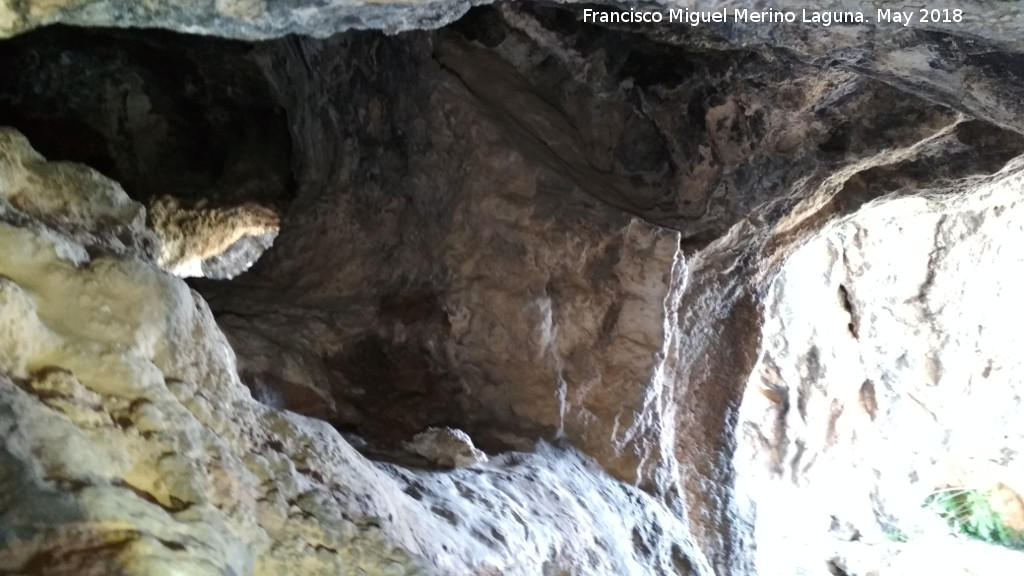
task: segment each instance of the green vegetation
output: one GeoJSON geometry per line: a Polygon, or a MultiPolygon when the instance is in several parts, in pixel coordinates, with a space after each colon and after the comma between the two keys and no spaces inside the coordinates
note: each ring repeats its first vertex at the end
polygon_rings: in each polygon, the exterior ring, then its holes
{"type": "Polygon", "coordinates": [[[945,519],[954,532],[968,537],[1018,550],[1024,550],[1024,533],[1018,532],[1006,526],[999,517],[998,513],[992,509],[987,492],[964,488],[950,488],[933,493],[926,498],[923,506],[936,512],[945,519]]]}
{"type": "Polygon", "coordinates": [[[892,542],[901,543],[905,543],[909,541],[908,535],[901,530],[897,528],[893,528],[884,531],[883,534],[886,539],[892,542]]]}

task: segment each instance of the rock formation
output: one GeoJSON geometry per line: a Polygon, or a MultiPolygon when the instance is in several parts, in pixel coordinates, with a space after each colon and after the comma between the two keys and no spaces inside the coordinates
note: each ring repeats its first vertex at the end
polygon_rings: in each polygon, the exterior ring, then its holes
{"type": "MultiPolygon", "coordinates": [[[[1024,566],[1021,553],[952,535],[935,494],[979,494],[1009,530],[1024,518],[1018,310],[1024,153],[1023,17],[1018,3],[996,2],[965,7],[960,22],[873,22],[881,5],[834,1],[820,10],[864,10],[870,23],[590,24],[581,21],[584,6],[510,3],[472,8],[463,3],[178,6],[159,2],[140,9],[98,0],[72,5],[0,4],[0,32],[11,36],[48,23],[160,27],[264,42],[252,43],[148,31],[39,29],[0,44],[0,122],[22,130],[46,157],[91,165],[47,162],[14,130],[0,140],[0,295],[0,425],[6,428],[1,483],[29,497],[0,501],[0,571],[149,574],[173,566],[195,573],[686,574],[1004,574],[1024,566]],[[192,205],[241,206],[253,201],[282,216],[275,244],[250,271],[228,282],[173,279],[165,226],[146,231],[143,206],[166,194],[192,205]]],[[[255,252],[249,244],[213,272],[219,278],[255,252]]]]}
{"type": "Polygon", "coordinates": [[[181,277],[203,276],[202,265],[204,261],[221,256],[240,240],[269,234],[276,235],[279,230],[280,218],[273,210],[254,204],[226,207],[218,207],[199,205],[192,207],[182,206],[179,200],[171,196],[162,196],[148,206],[149,225],[160,241],[160,252],[156,262],[162,267],[181,277]]]}
{"type": "Polygon", "coordinates": [[[6,129],[0,133],[1,189],[53,200],[54,212],[43,215],[4,200],[2,207],[0,273],[0,412],[3,429],[0,570],[11,573],[68,574],[151,574],[177,571],[192,574],[333,574],[361,570],[371,574],[576,573],[588,570],[620,574],[675,573],[684,565],[703,575],[711,572],[689,542],[687,524],[647,494],[616,481],[572,451],[541,446],[531,454],[508,454],[474,469],[441,474],[374,464],[361,457],[326,423],[257,404],[238,379],[234,356],[202,298],[139,251],[123,251],[119,242],[95,243],[102,231],[120,226],[128,240],[140,241],[150,235],[142,226],[142,207],[130,201],[115,183],[81,166],[45,164],[20,135],[6,129]],[[102,199],[93,212],[59,213],[60,199],[66,207],[102,199]],[[635,523],[623,522],[623,512],[635,510],[635,523]],[[124,208],[102,214],[104,205],[124,208]]]}

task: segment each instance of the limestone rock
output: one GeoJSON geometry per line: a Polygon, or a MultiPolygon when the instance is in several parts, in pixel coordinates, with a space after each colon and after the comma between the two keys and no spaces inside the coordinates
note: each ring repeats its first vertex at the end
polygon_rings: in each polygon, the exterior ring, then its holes
{"type": "MultiPolygon", "coordinates": [[[[998,483],[1019,482],[1024,466],[1018,451],[1024,440],[1021,410],[1019,326],[1024,319],[1014,302],[1021,289],[1024,235],[1021,191],[1024,187],[1024,162],[1019,157],[994,174],[977,177],[972,195],[938,189],[920,197],[882,199],[833,224],[791,253],[766,296],[766,319],[758,364],[751,378],[738,431],[745,453],[767,468],[750,482],[758,504],[756,539],[769,571],[792,573],[813,552],[824,562],[832,552],[823,536],[832,522],[846,523],[859,534],[857,541],[845,546],[847,555],[866,554],[895,537],[909,539],[908,550],[921,544],[919,540],[949,531],[934,510],[923,508],[930,494],[953,487],[985,492],[998,483]]],[[[1014,491],[1009,488],[999,502],[1008,524],[1016,521],[1014,491]]],[[[977,550],[975,567],[999,553],[1020,567],[1024,555],[977,550]]]]}
{"type": "Polygon", "coordinates": [[[410,450],[436,464],[441,466],[459,468],[487,462],[487,455],[475,448],[470,437],[461,430],[449,428],[430,428],[415,436],[408,446],[410,450]]]}
{"type": "Polygon", "coordinates": [[[205,262],[223,255],[243,239],[271,234],[276,235],[280,225],[280,217],[275,211],[259,205],[250,203],[238,206],[220,207],[203,205],[183,206],[179,200],[170,196],[164,196],[155,200],[149,207],[148,223],[160,241],[160,252],[156,260],[160,266],[181,277],[203,276],[202,266],[205,262]]]}
{"type": "MultiPolygon", "coordinates": [[[[111,252],[115,254],[154,258],[157,245],[156,239],[145,229],[145,210],[140,204],[129,199],[115,182],[104,179],[86,166],[70,163],[47,163],[19,132],[0,127],[0,145],[4,153],[0,157],[0,219],[14,222],[41,221],[64,230],[73,238],[83,251],[64,256],[82,264],[88,262],[90,253],[111,252]],[[83,197],[79,191],[82,187],[90,191],[91,197],[83,197]],[[48,183],[46,187],[37,186],[40,181],[48,183]]],[[[72,249],[72,245],[62,244],[62,249],[72,249]]]]}
{"type": "MultiPolygon", "coordinates": [[[[273,249],[245,277],[229,286],[205,284],[200,287],[218,311],[219,321],[254,380],[279,383],[297,398],[331,397],[336,410],[328,418],[371,439],[396,444],[441,421],[465,430],[483,450],[530,449],[538,438],[551,440],[562,433],[619,478],[654,486],[670,474],[671,448],[659,440],[662,412],[669,409],[661,350],[670,329],[682,269],[678,234],[596,202],[572,179],[551,168],[561,161],[534,144],[525,154],[506,144],[518,136],[506,121],[493,121],[488,106],[472,94],[489,79],[475,80],[472,88],[428,59],[431,43],[452,47],[451,66],[486,70],[495,57],[473,48],[468,55],[454,52],[465,43],[457,38],[414,35],[377,44],[358,36],[320,42],[303,41],[302,53],[273,49],[267,52],[268,71],[305,134],[296,140],[295,152],[302,165],[298,197],[273,249]],[[376,70],[372,83],[348,82],[353,92],[341,101],[323,91],[334,81],[313,82],[311,78],[354,73],[345,69],[375,45],[400,63],[376,70]],[[323,155],[321,145],[348,147],[366,141],[346,157],[323,155]],[[320,196],[326,182],[341,182],[347,194],[320,196]],[[396,167],[381,173],[377,163],[383,158],[396,167]],[[287,363],[262,362],[260,358],[288,358],[287,363]],[[334,250],[310,250],[313,244],[335,246],[334,250]],[[436,170],[437,161],[459,169],[436,170]]],[[[528,98],[507,111],[513,118],[528,117],[539,98],[528,98]]],[[[643,152],[628,152],[641,168],[625,168],[621,180],[643,175],[643,152]]],[[[600,145],[614,150],[622,133],[604,135],[600,145]]],[[[500,73],[515,76],[507,63],[500,73]]],[[[542,134],[522,137],[534,143],[542,134]]]]}
{"type": "MultiPolygon", "coordinates": [[[[171,182],[191,197],[271,198],[291,204],[273,251],[232,284],[195,282],[203,300],[135,255],[140,236],[113,241],[54,206],[12,202],[2,234],[6,332],[0,334],[8,422],[55,422],[47,427],[19,426],[10,467],[29,504],[53,496],[54,534],[10,547],[15,569],[49,542],[79,551],[103,540],[169,566],[201,543],[194,571],[337,571],[340,566],[449,573],[730,574],[984,572],[991,565],[1014,566],[1020,555],[956,538],[920,501],[943,486],[1008,487],[993,493],[993,504],[1011,512],[1021,488],[1017,342],[1022,124],[1020,6],[1010,1],[972,5],[963,22],[914,25],[591,26],[579,22],[581,6],[508,4],[479,8],[448,28],[392,36],[364,31],[326,37],[343,27],[433,27],[462,12],[462,4],[260,6],[225,17],[209,6],[168,9],[87,3],[34,16],[24,1],[7,29],[17,32],[47,21],[157,26],[250,38],[305,32],[322,38],[291,38],[253,45],[146,33],[39,31],[2,45],[1,112],[46,134],[56,108],[60,129],[97,139],[105,166],[136,198],[153,197],[171,182]],[[489,453],[531,449],[540,440],[563,439],[587,455],[547,447],[440,474],[369,463],[342,441],[337,428],[367,438],[367,451],[441,424],[459,426],[489,453]],[[151,521],[104,535],[123,509],[151,521]],[[209,134],[227,153],[202,153],[209,134]]],[[[107,571],[108,559],[66,553],[59,558],[107,571]]],[[[820,8],[877,10],[877,3],[842,0],[820,8]]]]}
{"type": "Polygon", "coordinates": [[[220,0],[201,6],[175,0],[156,2],[145,5],[122,1],[76,2],[66,0],[58,2],[22,4],[5,0],[0,5],[0,37],[8,37],[46,24],[61,23],[83,26],[109,26],[116,23],[123,26],[166,28],[225,37],[255,39],[277,37],[287,34],[304,34],[324,37],[344,29],[381,29],[393,32],[442,25],[462,15],[474,3],[465,1],[415,2],[400,4],[376,4],[343,0],[328,3],[278,4],[261,0],[220,0]]]}
{"type": "Polygon", "coordinates": [[[272,247],[277,234],[277,229],[263,233],[244,236],[219,254],[203,260],[200,265],[198,276],[215,279],[221,279],[225,280],[233,278],[248,270],[266,251],[272,247]]]}
{"type": "Polygon", "coordinates": [[[4,130],[0,157],[32,160],[4,164],[4,178],[27,183],[17,191],[26,198],[46,200],[59,191],[82,216],[77,220],[61,210],[0,222],[0,498],[0,571],[65,576],[89,574],[143,575],[182,571],[192,574],[442,574],[499,573],[712,574],[706,560],[690,541],[686,522],[649,495],[617,482],[577,452],[541,446],[534,454],[507,454],[491,461],[488,475],[469,468],[448,473],[420,473],[364,460],[329,424],[256,403],[238,378],[234,356],[201,296],[148,260],[112,252],[85,262],[85,249],[76,239],[90,233],[91,215],[108,204],[133,206],[114,183],[81,167],[91,177],[70,181],[59,166],[47,166],[15,132],[4,130]]]}

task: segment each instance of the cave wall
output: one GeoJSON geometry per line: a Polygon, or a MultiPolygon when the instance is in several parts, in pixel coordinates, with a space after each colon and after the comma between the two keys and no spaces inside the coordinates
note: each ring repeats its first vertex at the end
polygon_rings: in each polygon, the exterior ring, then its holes
{"type": "MultiPolygon", "coordinates": [[[[1017,333],[1021,312],[1015,297],[1022,259],[1019,250],[1022,167],[1019,156],[997,170],[954,182],[944,181],[910,197],[886,196],[827,226],[793,254],[774,279],[765,300],[766,318],[757,366],[751,374],[736,435],[743,439],[737,460],[747,471],[751,496],[759,503],[756,536],[762,569],[771,573],[790,573],[830,561],[849,573],[866,573],[881,566],[898,574],[930,569],[946,575],[1020,570],[1024,557],[997,549],[985,550],[971,542],[942,536],[944,524],[936,510],[925,506],[929,497],[948,489],[973,489],[985,494],[1007,526],[1022,526],[1020,401],[1017,333]],[[969,181],[972,193],[960,193],[969,181]],[[799,498],[803,506],[786,505],[799,498]]],[[[943,131],[916,154],[936,160],[947,158],[976,127],[970,122],[943,131]]],[[[1024,142],[1014,136],[1014,151],[1020,151],[1024,142]]]]}
{"type": "MultiPolygon", "coordinates": [[[[233,439],[218,454],[279,451],[284,472],[249,486],[258,504],[277,482],[312,490],[317,511],[275,508],[254,521],[268,536],[252,536],[251,505],[213,499],[251,555],[213,554],[242,574],[291,562],[274,541],[309,545],[323,567],[350,565],[344,551],[366,531],[374,533],[366,566],[409,563],[447,574],[486,569],[502,573],[794,573],[797,569],[866,574],[881,567],[912,573],[916,548],[877,543],[919,522],[905,508],[925,491],[968,480],[978,462],[1020,442],[1012,417],[1016,404],[1011,313],[983,311],[981,302],[1014,311],[1009,281],[983,281],[1019,264],[1001,230],[1012,228],[1022,141],[1018,6],[981,5],[961,27],[659,27],[582,25],[575,7],[511,4],[477,8],[451,27],[403,33],[351,32],[327,38],[291,37],[252,44],[111,32],[116,43],[84,32],[40,30],[0,47],[6,66],[27,71],[41,53],[53,72],[4,77],[0,112],[67,159],[99,162],[138,200],[170,182],[191,144],[210,133],[240,161],[186,166],[189,194],[230,202],[261,194],[288,207],[281,235],[252,271],[232,282],[192,282],[217,319],[201,311],[202,341],[219,350],[213,375],[174,376],[167,389],[191,395],[198,378],[213,391],[199,410],[180,397],[160,401],[202,412],[198,429],[227,430],[257,414],[247,433],[274,430],[265,440],[233,439]],[[325,420],[366,452],[394,459],[405,441],[428,426],[459,426],[486,452],[531,451],[538,440],[573,445],[601,468],[588,468],[571,452],[543,448],[534,456],[506,456],[484,472],[421,473],[362,461],[334,431],[278,408],[325,420]],[[952,472],[908,479],[936,462],[879,455],[878,442],[949,456],[952,472]],[[56,116],[59,131],[90,134],[96,144],[71,150],[46,140],[56,116]],[[1000,425],[986,437],[967,416],[998,414],[1000,425]],[[287,465],[305,458],[309,442],[327,447],[315,465],[287,465]],[[628,535],[608,525],[612,514],[626,514],[637,529],[628,535]],[[120,97],[100,90],[87,73],[98,71],[120,97]],[[964,315],[1003,333],[974,334],[964,315]],[[294,521],[329,535],[299,539],[294,521]],[[559,534],[558,522],[575,516],[577,534],[559,534]],[[835,478],[852,467],[858,473],[837,492],[835,478]],[[80,58],[94,43],[104,47],[97,62],[80,58]],[[797,529],[786,528],[795,509],[807,515],[797,529]],[[214,409],[228,397],[238,405],[225,416],[214,409]],[[84,73],[61,81],[56,64],[84,73]],[[361,470],[355,477],[338,472],[339,460],[361,470]],[[507,510],[489,524],[482,510],[507,510]],[[353,509],[369,520],[346,524],[353,509]],[[923,412],[935,422],[910,427],[923,412]],[[538,499],[522,520],[524,499],[538,499]],[[595,499],[609,506],[583,513],[595,499]]],[[[332,26],[418,27],[407,11],[430,11],[440,24],[464,7],[412,5],[391,12],[385,25],[368,9],[363,21],[250,19],[251,28],[215,19],[201,23],[222,35],[255,37],[298,30],[317,36],[332,26]]],[[[11,195],[10,224],[45,223],[95,254],[132,255],[139,229],[114,243],[105,224],[84,224],[22,199],[41,193],[11,195]]],[[[11,401],[40,411],[45,374],[12,364],[11,401]]],[[[987,479],[1014,489],[1015,458],[1006,455],[987,479]]],[[[174,13],[131,14],[145,22],[174,22],[174,13]]],[[[20,449],[18,461],[63,459],[20,449]]],[[[13,280],[20,290],[39,293],[25,274],[13,280]]],[[[82,22],[76,8],[55,17],[82,22]]],[[[226,476],[249,478],[236,466],[226,476]]]]}
{"type": "Polygon", "coordinates": [[[964,119],[955,109],[908,96],[869,73],[809,65],[786,50],[708,46],[701,36],[653,43],[636,33],[580,26],[570,11],[509,6],[477,10],[449,31],[396,37],[358,36],[324,41],[309,40],[263,57],[280,94],[291,93],[299,173],[305,174],[292,216],[293,228],[252,274],[233,286],[203,288],[254,381],[282,383],[289,391],[317,381],[316,393],[335,401],[337,425],[385,443],[435,424],[459,425],[486,449],[526,448],[535,439],[564,435],[618,477],[661,496],[691,518],[699,540],[722,572],[751,570],[752,510],[733,490],[738,474],[732,459],[742,398],[755,363],[765,314],[759,298],[785,258],[828,222],[887,194],[909,194],[995,171],[1021,151],[1015,133],[964,119]],[[321,192],[325,187],[347,191],[329,199],[321,192]],[[352,91],[342,98],[334,87],[344,84],[352,91]],[[286,367],[270,359],[289,357],[286,367]]]}
{"type": "Polygon", "coordinates": [[[182,281],[161,270],[144,248],[151,233],[143,226],[143,209],[110,180],[80,165],[46,162],[17,131],[1,129],[0,138],[0,487],[0,570],[8,573],[57,575],[186,573],[198,575],[247,574],[585,574],[712,574],[707,562],[692,542],[686,522],[648,494],[615,480],[576,450],[543,445],[528,454],[506,454],[470,469],[436,473],[367,461],[326,422],[258,404],[239,379],[235,356],[202,298],[182,281]],[[106,236],[118,228],[122,238],[106,236]]]}

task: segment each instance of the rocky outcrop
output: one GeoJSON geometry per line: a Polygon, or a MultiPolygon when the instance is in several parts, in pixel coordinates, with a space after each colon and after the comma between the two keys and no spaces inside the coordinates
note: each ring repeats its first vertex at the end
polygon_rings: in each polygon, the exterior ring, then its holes
{"type": "Polygon", "coordinates": [[[255,204],[247,204],[226,208],[220,208],[201,205],[190,207],[183,206],[175,197],[164,196],[149,205],[148,224],[160,241],[160,251],[156,262],[162,267],[181,277],[203,276],[202,267],[205,261],[220,257],[243,239],[278,234],[280,222],[279,215],[272,210],[255,204]]]}
{"type": "Polygon", "coordinates": [[[740,473],[732,459],[742,397],[756,365],[763,315],[761,293],[793,252],[833,219],[849,216],[870,200],[896,193],[910,195],[939,186],[965,190],[1021,152],[1019,136],[964,119],[954,110],[906,97],[884,82],[839,68],[823,71],[782,53],[720,47],[695,53],[688,38],[677,47],[575,23],[561,12],[510,8],[480,11],[452,32],[373,40],[351,35],[274,54],[266,60],[281,97],[289,96],[300,172],[298,199],[277,247],[241,284],[204,288],[241,357],[260,365],[249,374],[262,382],[319,383],[317,395],[335,400],[334,422],[379,442],[407,438],[426,426],[455,424],[487,450],[506,449],[563,434],[617,476],[685,508],[696,536],[722,574],[754,571],[752,509],[737,486],[740,473]],[[281,355],[291,359],[285,372],[258,360],[281,355]],[[333,89],[335,78],[347,78],[350,93],[341,99],[333,89]],[[387,430],[366,415],[391,413],[387,430]],[[340,248],[313,255],[310,245],[340,248]],[[325,197],[325,185],[347,192],[325,197]],[[340,158],[325,149],[353,151],[340,158]]]}
{"type": "MultiPolygon", "coordinates": [[[[87,0],[55,2],[34,1],[18,3],[7,0],[0,7],[0,37],[12,36],[43,25],[61,23],[83,26],[110,26],[164,28],[230,38],[261,39],[291,34],[326,37],[347,29],[378,29],[391,33],[444,26],[462,16],[470,7],[491,2],[454,0],[417,1],[398,4],[379,4],[346,0],[276,4],[255,0],[225,0],[199,5],[166,0],[142,6],[118,0],[87,0]]],[[[693,13],[727,11],[730,21],[710,23],[716,33],[734,39],[743,37],[796,43],[806,46],[859,47],[876,29],[911,28],[988,39],[997,39],[1007,47],[1021,48],[1022,9],[1013,3],[975,3],[959,8],[949,7],[932,13],[931,9],[896,6],[880,0],[825,0],[811,7],[787,0],[770,6],[753,6],[737,0],[690,0],[676,3],[652,2],[640,8],[667,13],[671,9],[693,13]],[[821,29],[814,34],[791,33],[786,27],[795,21],[821,29]],[[760,18],[746,16],[738,27],[733,14],[736,9],[760,13],[760,18]],[[780,20],[772,17],[772,13],[792,13],[793,20],[780,20]],[[858,30],[842,25],[853,22],[867,23],[858,30]],[[861,13],[859,20],[847,14],[861,13]]],[[[682,29],[707,20],[682,13],[672,24],[682,29]]],[[[612,1],[591,6],[609,11],[622,10],[612,1]]]]}
{"type": "MultiPolygon", "coordinates": [[[[882,199],[831,225],[793,253],[771,285],[765,301],[766,319],[758,363],[751,377],[739,426],[744,452],[758,463],[749,468],[758,511],[756,539],[771,573],[796,573],[800,562],[837,563],[848,573],[864,574],[899,560],[906,571],[905,554],[944,530],[938,513],[926,507],[929,497],[954,488],[985,493],[997,488],[1004,496],[1003,522],[1014,523],[1023,468],[1018,449],[1024,440],[1016,333],[1022,319],[1015,302],[1020,277],[1021,191],[1024,181],[1024,165],[1019,157],[995,173],[972,178],[970,196],[944,186],[914,197],[882,199]],[[819,558],[793,551],[811,548],[819,558]],[[798,497],[808,505],[792,507],[798,497]],[[893,544],[908,539],[912,545],[893,544]]],[[[981,567],[992,554],[975,550],[971,556],[945,557],[941,574],[995,573],[981,567]]],[[[932,155],[949,145],[948,135],[924,145],[919,153],[932,155]]],[[[1024,557],[1004,557],[1003,572],[1024,568],[1024,557]]],[[[955,540],[941,546],[961,547],[955,540]]]]}
{"type": "MultiPolygon", "coordinates": [[[[48,476],[18,472],[17,485],[44,486],[64,495],[85,517],[111,520],[85,497],[93,487],[131,487],[116,493],[118,508],[141,503],[162,508],[161,522],[129,529],[127,537],[91,534],[65,551],[103,541],[164,556],[183,544],[169,535],[200,517],[209,526],[225,526],[207,565],[274,574],[313,550],[310,570],[362,566],[448,573],[923,573],[928,547],[1010,565],[1020,557],[951,536],[939,513],[921,506],[938,490],[974,490],[1013,525],[1020,509],[1013,293],[1021,153],[1020,21],[1016,3],[992,3],[967,10],[963,22],[847,25],[606,25],[580,23],[580,8],[516,3],[476,9],[444,29],[390,35],[350,31],[330,38],[288,38],[253,45],[167,35],[40,30],[0,46],[0,63],[18,72],[0,81],[0,119],[36,133],[61,159],[97,160],[140,201],[168,191],[193,200],[207,197],[232,206],[250,199],[273,205],[285,216],[273,250],[232,283],[193,282],[196,294],[156,270],[135,205],[111,191],[116,218],[66,217],[45,199],[48,192],[8,194],[12,255],[45,238],[79,265],[60,267],[45,249],[28,273],[9,263],[19,331],[42,317],[56,344],[8,352],[10,418],[60,409],[68,438],[101,444],[119,473],[78,475],[53,489],[48,476]],[[89,310],[116,305],[92,287],[57,289],[40,278],[106,274],[104,266],[136,267],[110,288],[135,316],[72,330],[45,311],[74,296],[89,310]],[[59,358],[69,334],[113,369],[119,386],[145,381],[146,400],[164,416],[143,431],[132,408],[139,399],[99,377],[86,359],[29,365],[32,358],[59,358]],[[103,442],[65,406],[89,406],[103,442]],[[77,147],[47,133],[88,133],[96,146],[77,147]],[[454,429],[442,451],[423,430],[454,429]],[[116,363],[142,357],[141,373],[116,363]],[[454,471],[419,471],[430,460],[454,471]],[[370,464],[351,447],[391,464],[370,464]]],[[[116,19],[230,36],[318,35],[364,24],[392,30],[450,20],[465,7],[269,7],[238,18],[154,7],[116,19]]],[[[53,18],[82,23],[106,17],[97,3],[59,11],[32,20],[19,3],[18,29],[53,18]]],[[[21,175],[53,170],[21,145],[15,174],[26,190],[53,188],[21,175]]],[[[17,462],[69,462],[17,443],[17,462]]]]}
{"type": "Polygon", "coordinates": [[[462,15],[475,3],[466,1],[423,1],[389,4],[350,1],[297,3],[283,4],[263,0],[217,0],[212,3],[197,5],[176,1],[158,2],[145,5],[119,1],[71,1],[22,3],[5,0],[0,6],[0,38],[25,32],[41,25],[60,23],[84,26],[103,27],[115,24],[126,27],[168,28],[199,34],[208,34],[231,38],[259,39],[292,34],[304,34],[324,37],[345,29],[379,29],[394,32],[443,25],[462,15]]]}
{"type": "Polygon", "coordinates": [[[705,560],[689,541],[686,523],[650,496],[615,481],[574,451],[541,446],[532,454],[509,454],[445,475],[367,462],[326,423],[257,404],[239,381],[232,352],[201,298],[140,253],[119,253],[120,243],[108,242],[101,253],[81,242],[118,223],[91,219],[121,206],[126,234],[145,238],[140,206],[130,201],[115,183],[82,166],[46,164],[15,131],[0,132],[0,185],[26,196],[83,207],[72,215],[55,202],[50,213],[0,200],[0,476],[0,570],[11,573],[80,574],[149,574],[184,570],[191,574],[332,574],[358,571],[373,574],[567,573],[664,574],[711,574],[705,560]]]}
{"type": "Polygon", "coordinates": [[[255,64],[246,60],[247,46],[222,40],[180,47],[172,55],[159,48],[161,35],[106,35],[92,31],[59,28],[0,44],[0,67],[7,71],[0,79],[0,123],[18,126],[49,159],[83,162],[118,181],[131,196],[147,206],[148,224],[160,238],[159,262],[182,275],[231,278],[246,270],[274,242],[280,213],[287,207],[291,193],[287,128],[282,109],[274,104],[255,64]]]}

